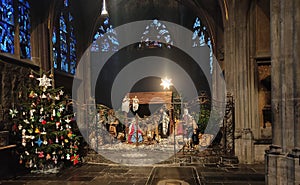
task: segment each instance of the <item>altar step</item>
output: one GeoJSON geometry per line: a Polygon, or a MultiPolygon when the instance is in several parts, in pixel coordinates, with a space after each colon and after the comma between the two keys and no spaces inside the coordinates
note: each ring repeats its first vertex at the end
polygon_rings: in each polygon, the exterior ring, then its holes
{"type": "MultiPolygon", "coordinates": [[[[190,151],[180,151],[166,160],[159,162],[155,162],[155,164],[176,164],[184,166],[190,164],[207,164],[211,163],[223,165],[237,164],[239,162],[238,161],[237,157],[233,156],[225,156],[220,153],[216,152],[212,149],[209,148],[205,150],[200,152],[190,151]]],[[[139,157],[138,156],[132,160],[134,158],[128,159],[124,158],[120,160],[118,161],[120,162],[115,162],[106,158],[100,154],[94,153],[96,152],[89,152],[85,158],[85,162],[89,163],[98,164],[110,164],[125,163],[133,165],[146,164],[152,164],[153,162],[147,158],[139,157]]],[[[116,151],[117,155],[122,155],[122,153],[117,153],[116,151]]]]}

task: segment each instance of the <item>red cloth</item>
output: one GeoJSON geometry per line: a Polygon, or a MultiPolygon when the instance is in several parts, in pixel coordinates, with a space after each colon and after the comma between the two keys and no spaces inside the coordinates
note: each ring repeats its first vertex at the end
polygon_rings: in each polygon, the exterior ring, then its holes
{"type": "MultiPolygon", "coordinates": [[[[136,133],[135,129],[136,131],[136,127],[135,123],[132,123],[130,131],[128,138],[128,142],[131,143],[135,142],[137,141],[132,141],[132,138],[133,136],[136,137],[136,133]]],[[[142,132],[139,128],[138,130],[138,136],[139,138],[142,134],[142,132]]]]}
{"type": "Polygon", "coordinates": [[[177,135],[181,135],[184,134],[183,127],[183,126],[182,122],[178,122],[177,125],[177,135]]]}

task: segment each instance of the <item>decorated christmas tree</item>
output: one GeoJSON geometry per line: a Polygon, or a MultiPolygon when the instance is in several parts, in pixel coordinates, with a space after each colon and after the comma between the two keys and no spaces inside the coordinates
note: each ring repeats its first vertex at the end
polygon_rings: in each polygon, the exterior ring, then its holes
{"type": "Polygon", "coordinates": [[[63,165],[70,164],[75,165],[80,162],[79,150],[79,146],[81,143],[81,137],[77,135],[76,125],[70,99],[64,92],[62,88],[52,88],[52,79],[43,74],[40,78],[35,78],[32,73],[29,77],[31,83],[27,84],[29,86],[19,90],[18,101],[10,111],[10,113],[13,123],[12,131],[17,145],[17,150],[19,157],[19,163],[32,170],[32,172],[57,172],[63,165]]]}

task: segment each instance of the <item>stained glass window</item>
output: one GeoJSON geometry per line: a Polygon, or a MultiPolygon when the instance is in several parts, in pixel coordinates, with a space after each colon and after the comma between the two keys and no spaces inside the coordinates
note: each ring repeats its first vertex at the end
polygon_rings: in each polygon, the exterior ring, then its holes
{"type": "Polygon", "coordinates": [[[156,19],[155,19],[147,26],[146,26],[145,30],[142,35],[140,45],[139,43],[139,48],[160,48],[164,46],[168,47],[166,48],[171,48],[172,44],[173,46],[173,41],[171,37],[170,33],[165,25],[156,19]]]}
{"type": "Polygon", "coordinates": [[[193,27],[193,33],[192,37],[193,43],[193,47],[197,47],[208,46],[210,50],[210,71],[212,74],[213,66],[213,49],[210,37],[209,36],[207,28],[202,24],[200,19],[197,17],[195,20],[193,27]]]}
{"type": "Polygon", "coordinates": [[[70,6],[68,4],[68,0],[64,0],[64,6],[66,7],[70,6]]]}
{"type": "Polygon", "coordinates": [[[20,48],[20,52],[21,58],[29,59],[31,58],[30,35],[30,24],[29,9],[30,7],[28,2],[24,0],[19,0],[18,8],[19,14],[18,20],[20,33],[19,32],[20,48]]]}
{"type": "Polygon", "coordinates": [[[15,28],[14,21],[14,15],[13,0],[1,0],[0,14],[1,18],[0,23],[0,31],[1,51],[4,52],[13,54],[14,52],[14,32],[15,28]]]}
{"type": "Polygon", "coordinates": [[[76,40],[74,32],[74,28],[73,25],[74,19],[72,15],[69,10],[69,3],[71,3],[67,0],[64,0],[64,7],[61,12],[58,18],[57,27],[53,28],[52,40],[53,48],[52,47],[53,58],[54,68],[71,74],[75,74],[76,62],[77,58],[76,57],[76,40]]]}
{"type": "Polygon", "coordinates": [[[97,52],[102,51],[102,52],[113,51],[118,51],[119,43],[118,39],[117,38],[117,34],[110,22],[109,16],[108,18],[107,16],[101,25],[98,29],[94,36],[93,41],[91,48],[92,53],[93,52],[97,52]]]}
{"type": "Polygon", "coordinates": [[[0,50],[1,52],[14,54],[16,49],[15,46],[15,40],[16,42],[15,36],[19,37],[20,58],[27,59],[31,59],[30,32],[30,6],[27,0],[21,0],[17,1],[9,0],[1,0],[0,13],[0,50]],[[18,15],[15,14],[15,9],[17,9],[18,15]],[[19,26],[18,32],[16,32],[16,27],[19,26]],[[16,24],[15,20],[19,21],[16,24]]]}

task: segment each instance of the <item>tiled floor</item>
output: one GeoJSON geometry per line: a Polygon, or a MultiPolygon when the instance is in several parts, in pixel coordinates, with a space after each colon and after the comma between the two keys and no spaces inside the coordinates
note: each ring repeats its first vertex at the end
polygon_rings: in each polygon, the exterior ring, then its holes
{"type": "MultiPolygon", "coordinates": [[[[173,179],[184,180],[190,184],[195,185],[199,184],[197,177],[201,182],[201,184],[208,185],[242,185],[246,184],[257,185],[264,185],[264,165],[229,165],[207,164],[192,164],[184,166],[176,165],[166,165],[142,167],[138,166],[107,165],[93,164],[84,164],[84,165],[67,169],[58,174],[43,175],[39,174],[33,174],[29,173],[15,176],[7,179],[1,180],[1,185],[71,185],[134,185],[157,184],[160,180],[165,180],[169,178],[173,179]]],[[[174,183],[173,181],[172,185],[182,185],[179,183],[174,183]]]]}

